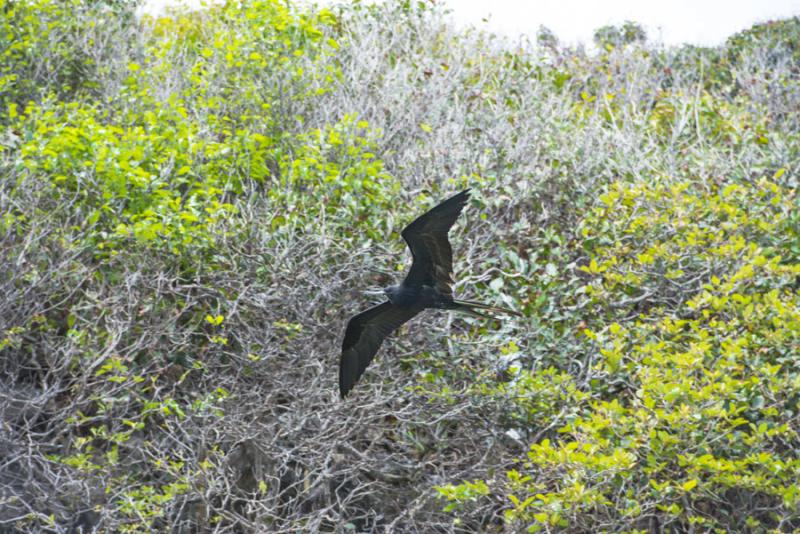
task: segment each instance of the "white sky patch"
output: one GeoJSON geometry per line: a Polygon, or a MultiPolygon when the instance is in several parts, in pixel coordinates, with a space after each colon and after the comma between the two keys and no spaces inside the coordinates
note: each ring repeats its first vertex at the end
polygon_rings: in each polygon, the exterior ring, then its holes
{"type": "Polygon", "coordinates": [[[668,1],[634,0],[526,0],[449,0],[447,4],[452,10],[457,23],[485,27],[511,37],[523,34],[533,37],[541,24],[554,32],[563,43],[574,44],[578,42],[590,43],[595,29],[608,24],[620,25],[627,20],[639,23],[646,29],[649,39],[671,45],[690,44],[708,46],[722,44],[726,38],[759,22],[800,15],[800,0],[674,0],[668,1]]]}
{"type": "MultiPolygon", "coordinates": [[[[649,40],[671,45],[689,44],[710,46],[722,44],[727,37],[760,22],[800,15],[800,0],[568,0],[444,0],[457,24],[462,26],[471,25],[513,38],[524,34],[533,40],[540,25],[549,27],[564,44],[591,43],[594,30],[609,24],[619,25],[628,20],[639,23],[646,29],[649,40]]],[[[155,14],[165,6],[179,3],[174,0],[146,0],[144,11],[155,14]]],[[[195,7],[200,6],[200,0],[183,0],[183,4],[195,7]]],[[[334,2],[322,0],[320,6],[334,2]]]]}

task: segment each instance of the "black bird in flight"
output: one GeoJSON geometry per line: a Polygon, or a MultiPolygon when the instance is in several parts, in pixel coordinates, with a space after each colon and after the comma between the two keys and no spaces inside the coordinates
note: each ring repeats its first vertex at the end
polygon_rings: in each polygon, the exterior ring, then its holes
{"type": "Polygon", "coordinates": [[[341,397],[345,397],[354,386],[374,357],[386,336],[426,308],[431,308],[462,311],[487,318],[480,310],[522,315],[515,311],[474,302],[454,299],[452,289],[452,249],[448,239],[448,232],[461,212],[469,197],[469,188],[444,201],[416,219],[402,231],[402,236],[410,248],[413,258],[412,266],[402,283],[379,290],[388,300],[353,317],[348,322],[343,342],[339,373],[339,385],[341,397]]]}

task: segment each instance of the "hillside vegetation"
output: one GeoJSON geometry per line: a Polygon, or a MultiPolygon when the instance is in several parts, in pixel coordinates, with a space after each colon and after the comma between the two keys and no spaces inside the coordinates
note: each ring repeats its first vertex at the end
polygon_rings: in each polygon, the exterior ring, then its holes
{"type": "Polygon", "coordinates": [[[800,321],[800,18],[760,24],[715,48],[658,46],[634,23],[597,30],[595,51],[565,47],[545,28],[534,42],[505,40],[473,29],[458,30],[433,3],[393,0],[380,7],[299,8],[278,0],[247,1],[140,20],[127,0],[0,0],[0,532],[662,532],[790,531],[800,529],[800,321]],[[346,401],[338,400],[336,380],[341,339],[347,319],[371,303],[360,291],[401,278],[411,259],[398,232],[418,214],[466,186],[474,195],[452,232],[458,295],[519,309],[525,316],[488,320],[430,311],[392,337],[346,401]]]}

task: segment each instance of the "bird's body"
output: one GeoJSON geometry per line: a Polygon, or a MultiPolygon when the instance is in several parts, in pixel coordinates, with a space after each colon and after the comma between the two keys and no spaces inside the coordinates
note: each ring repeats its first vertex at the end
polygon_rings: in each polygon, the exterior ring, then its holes
{"type": "Polygon", "coordinates": [[[435,287],[428,285],[416,286],[404,283],[398,285],[390,286],[384,289],[384,292],[391,303],[395,306],[402,308],[411,308],[422,307],[422,309],[429,308],[450,309],[453,304],[452,296],[444,294],[435,287]]]}
{"type": "Polygon", "coordinates": [[[448,233],[469,198],[469,190],[465,190],[441,203],[415,220],[403,230],[402,235],[412,252],[413,262],[409,272],[401,284],[391,286],[382,290],[389,300],[351,318],[346,329],[342,347],[339,382],[341,396],[345,397],[355,384],[374,357],[384,338],[401,325],[425,309],[439,309],[460,310],[476,315],[484,316],[479,310],[518,314],[511,310],[469,301],[461,301],[454,299],[452,291],[452,249],[448,240],[448,233]]]}

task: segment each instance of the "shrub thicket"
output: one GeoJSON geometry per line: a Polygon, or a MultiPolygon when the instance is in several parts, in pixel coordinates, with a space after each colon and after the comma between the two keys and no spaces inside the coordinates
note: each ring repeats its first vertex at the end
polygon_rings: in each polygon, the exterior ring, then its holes
{"type": "Polygon", "coordinates": [[[0,477],[0,531],[434,532],[519,531],[787,531],[800,528],[798,413],[800,409],[800,219],[797,192],[800,155],[798,18],[755,26],[716,48],[654,46],[635,23],[599,29],[597,53],[564,47],[544,28],[537,45],[500,39],[474,29],[456,30],[439,8],[418,1],[304,10],[277,0],[256,0],[138,19],[127,1],[0,2],[0,477]],[[409,260],[398,231],[423,209],[468,184],[476,194],[453,233],[458,291],[521,309],[525,317],[488,321],[430,313],[385,346],[350,399],[336,399],[338,348],[346,318],[367,305],[358,290],[401,276],[409,260]]]}

